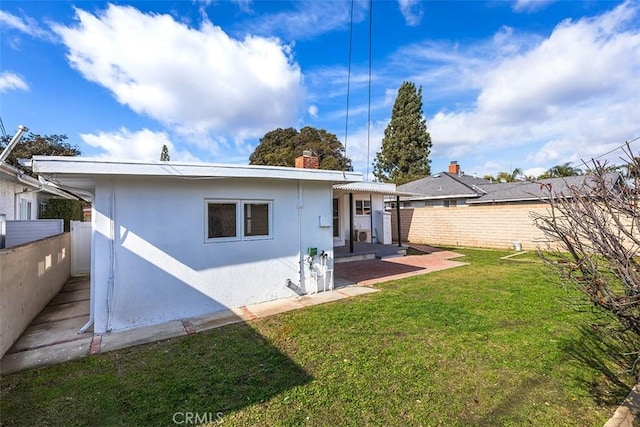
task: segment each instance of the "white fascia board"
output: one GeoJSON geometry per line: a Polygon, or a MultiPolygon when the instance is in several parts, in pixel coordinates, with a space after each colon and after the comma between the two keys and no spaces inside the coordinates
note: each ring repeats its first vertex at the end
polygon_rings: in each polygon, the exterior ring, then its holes
{"type": "Polygon", "coordinates": [[[35,172],[41,175],[62,175],[66,174],[79,175],[113,175],[179,177],[199,179],[232,178],[284,179],[310,181],[322,181],[336,183],[362,182],[362,173],[296,168],[252,165],[235,165],[200,163],[124,161],[92,158],[72,157],[34,156],[32,160],[32,167],[35,172]]]}

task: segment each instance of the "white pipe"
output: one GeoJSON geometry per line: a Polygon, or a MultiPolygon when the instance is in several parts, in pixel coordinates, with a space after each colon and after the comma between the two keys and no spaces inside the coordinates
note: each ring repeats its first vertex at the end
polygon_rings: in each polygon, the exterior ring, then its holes
{"type": "Polygon", "coordinates": [[[20,140],[24,133],[28,131],[28,128],[20,124],[16,133],[0,155],[0,163],[4,163],[4,162],[8,157],[10,153],[20,140]]]}
{"type": "Polygon", "coordinates": [[[115,222],[116,200],[115,178],[112,177],[112,186],[109,221],[110,219],[110,237],[109,241],[110,263],[110,268],[109,277],[107,285],[107,323],[106,328],[107,332],[112,331],[112,312],[113,296],[115,283],[115,222]]]}
{"type": "Polygon", "coordinates": [[[297,201],[298,217],[298,230],[299,252],[299,262],[300,274],[299,289],[302,290],[304,286],[304,293],[306,293],[305,274],[305,261],[303,253],[302,228],[302,212],[304,204],[303,203],[303,195],[302,182],[298,180],[298,197],[297,201]]]}

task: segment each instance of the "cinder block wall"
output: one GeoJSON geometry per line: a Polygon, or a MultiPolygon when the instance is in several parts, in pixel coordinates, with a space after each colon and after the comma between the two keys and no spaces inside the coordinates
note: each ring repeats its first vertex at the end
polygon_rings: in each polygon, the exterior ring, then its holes
{"type": "Polygon", "coordinates": [[[0,358],[4,355],[32,321],[59,291],[70,276],[70,236],[68,232],[8,249],[0,250],[0,358]]]}
{"type": "MultiPolygon", "coordinates": [[[[401,229],[403,241],[433,245],[481,247],[494,248],[513,248],[513,242],[521,242],[523,250],[533,250],[545,240],[543,233],[535,227],[531,216],[532,212],[540,214],[547,214],[547,205],[543,204],[533,205],[503,205],[473,206],[458,208],[423,208],[401,209],[401,229]]],[[[392,210],[393,239],[397,241],[396,211],[392,210]]]]}

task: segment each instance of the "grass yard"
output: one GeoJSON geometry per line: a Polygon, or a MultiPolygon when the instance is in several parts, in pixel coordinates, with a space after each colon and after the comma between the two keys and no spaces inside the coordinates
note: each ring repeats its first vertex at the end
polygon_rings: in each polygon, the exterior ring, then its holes
{"type": "Polygon", "coordinates": [[[563,292],[543,265],[533,257],[525,262],[499,259],[509,252],[473,250],[460,250],[468,266],[381,284],[381,292],[322,305],[176,339],[86,358],[78,361],[3,377],[1,382],[0,421],[5,426],[86,425],[173,425],[191,420],[224,425],[305,425],[316,426],[363,425],[602,426],[633,385],[633,377],[619,373],[626,360],[611,361],[601,355],[608,339],[586,325],[592,314],[576,312],[562,303],[563,292]]]}

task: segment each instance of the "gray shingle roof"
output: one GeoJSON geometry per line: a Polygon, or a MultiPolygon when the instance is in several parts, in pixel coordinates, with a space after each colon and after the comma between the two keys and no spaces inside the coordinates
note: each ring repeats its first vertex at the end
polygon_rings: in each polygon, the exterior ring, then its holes
{"type": "Polygon", "coordinates": [[[467,175],[459,175],[446,172],[436,174],[398,186],[398,190],[413,193],[420,194],[413,197],[403,198],[403,200],[412,200],[435,199],[464,197],[469,198],[474,198],[478,197],[484,193],[479,189],[479,185],[491,183],[487,180],[467,175]]]}
{"type": "MultiPolygon", "coordinates": [[[[576,187],[581,188],[585,183],[588,184],[592,177],[588,175],[582,176],[574,176],[561,178],[541,179],[534,182],[522,181],[524,182],[498,183],[491,183],[478,186],[487,193],[476,199],[468,201],[469,204],[494,203],[499,202],[530,201],[543,200],[549,197],[549,187],[554,195],[569,195],[569,187],[576,187]]],[[[605,178],[610,190],[621,179],[621,175],[616,172],[607,174],[605,178]]]]}

